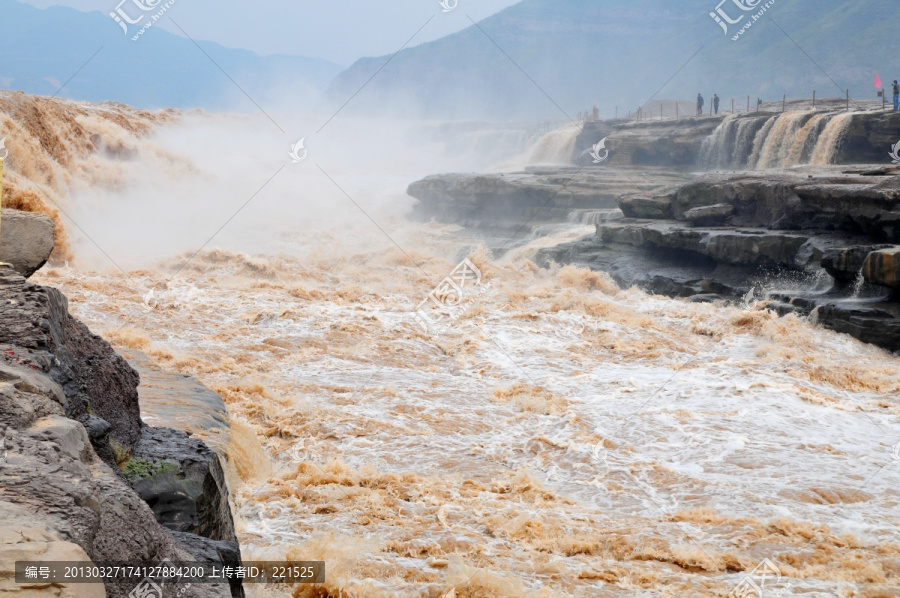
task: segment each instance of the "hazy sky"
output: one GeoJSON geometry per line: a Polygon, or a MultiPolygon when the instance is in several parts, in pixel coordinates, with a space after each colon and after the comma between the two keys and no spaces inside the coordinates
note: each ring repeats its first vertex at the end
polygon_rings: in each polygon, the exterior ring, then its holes
{"type": "MultiPolygon", "coordinates": [[[[282,53],[322,58],[347,66],[359,57],[389,54],[400,48],[431,16],[436,17],[416,36],[411,45],[433,40],[462,29],[471,24],[467,14],[477,21],[514,4],[520,0],[458,0],[458,8],[444,14],[438,0],[267,0],[252,2],[241,0],[177,0],[167,13],[193,38],[214,41],[227,46],[252,50],[260,54],[282,53]]],[[[37,7],[63,5],[86,11],[111,12],[121,0],[22,0],[37,7]]],[[[165,18],[163,27],[175,33],[181,33],[165,18]]]]}

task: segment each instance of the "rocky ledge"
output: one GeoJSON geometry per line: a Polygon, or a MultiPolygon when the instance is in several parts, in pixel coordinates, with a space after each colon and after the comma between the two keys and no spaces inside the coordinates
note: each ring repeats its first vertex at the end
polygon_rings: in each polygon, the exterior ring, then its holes
{"type": "Polygon", "coordinates": [[[596,235],[539,252],[538,263],[572,263],[609,272],[622,287],[636,285],[655,293],[703,300],[734,299],[753,293],[764,294],[771,308],[783,313],[815,314],[822,325],[894,351],[900,350],[900,168],[891,166],[805,167],[787,169],[709,174],[657,194],[634,194],[621,197],[617,203],[626,218],[596,224],[596,235]]]}
{"type": "Polygon", "coordinates": [[[567,167],[533,167],[521,172],[501,174],[446,174],[429,176],[410,185],[407,193],[420,201],[413,209],[412,217],[421,220],[430,219],[484,229],[512,229],[537,224],[589,220],[590,213],[617,209],[617,201],[623,194],[636,192],[654,193],[670,185],[687,180],[689,176],[667,169],[591,168],[567,167]]]}
{"type": "MultiPolygon", "coordinates": [[[[15,560],[57,560],[159,563],[165,559],[176,561],[211,560],[236,566],[241,560],[219,457],[201,442],[180,431],[145,426],[138,413],[138,375],[109,345],[68,313],[67,299],[56,290],[31,284],[11,266],[0,264],[0,442],[0,591],[25,596],[126,596],[134,588],[121,585],[16,585],[13,578],[15,560]]],[[[244,596],[240,585],[179,587],[182,596],[244,596]]]]}

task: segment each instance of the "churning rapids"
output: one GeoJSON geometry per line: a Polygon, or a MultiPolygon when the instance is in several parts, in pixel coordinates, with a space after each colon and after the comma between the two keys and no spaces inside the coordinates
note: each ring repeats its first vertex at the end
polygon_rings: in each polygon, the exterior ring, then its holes
{"type": "MultiPolygon", "coordinates": [[[[65,207],[79,227],[69,226],[72,261],[43,268],[34,281],[62,288],[77,316],[120,348],[138,348],[167,370],[193,374],[224,397],[233,418],[228,460],[244,558],[325,560],[327,584],[290,589],[295,597],[725,596],[765,558],[777,564],[782,576],[765,584],[774,595],[839,596],[890,595],[900,576],[900,466],[891,453],[900,438],[900,361],[887,353],[793,316],[778,319],[755,304],[735,308],[673,300],[616,287],[607,276],[575,268],[539,269],[529,260],[536,248],[588,235],[592,228],[573,225],[521,243],[503,256],[492,255],[474,234],[454,226],[410,223],[403,216],[411,201],[401,190],[417,175],[475,166],[463,141],[442,157],[400,148],[415,132],[360,131],[362,124],[333,125],[344,144],[309,143],[309,160],[286,168],[209,245],[194,253],[288,158],[282,138],[258,133],[267,123],[247,117],[192,115],[164,125],[149,138],[118,130],[105,132],[108,150],[95,156],[116,179],[66,187],[65,207]],[[483,287],[460,319],[441,333],[425,332],[413,317],[417,305],[466,255],[481,270],[483,287]],[[103,261],[100,246],[122,269],[103,261]],[[246,156],[226,157],[237,144],[246,156]]],[[[509,152],[494,163],[523,152],[528,135],[502,130],[509,152]]],[[[36,149],[20,162],[15,193],[25,193],[28,161],[50,160],[36,149]]],[[[250,588],[251,596],[281,596],[276,589],[250,588]]],[[[7,143],[23,157],[30,145],[7,143]]],[[[450,133],[429,124],[434,137],[450,133]]]]}

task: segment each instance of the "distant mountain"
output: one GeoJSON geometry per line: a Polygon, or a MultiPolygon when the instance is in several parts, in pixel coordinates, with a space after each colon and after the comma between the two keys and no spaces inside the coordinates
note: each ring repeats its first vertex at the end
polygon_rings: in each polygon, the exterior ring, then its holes
{"type": "MultiPolygon", "coordinates": [[[[255,101],[261,104],[289,97],[301,105],[315,101],[341,67],[323,60],[283,55],[262,57],[246,50],[229,49],[211,42],[197,42],[202,51],[190,40],[156,27],[149,28],[133,42],[138,26],[149,21],[165,4],[160,3],[137,24],[128,25],[128,34],[109,16],[99,12],[86,13],[65,7],[53,7],[43,10],[12,0],[0,0],[0,88],[22,90],[32,94],[52,95],[71,78],[60,96],[95,102],[113,100],[144,108],[172,107],[217,109],[255,107],[228,77],[232,78],[255,101]]],[[[126,6],[133,20],[142,14],[129,2],[126,6]]],[[[171,16],[177,12],[177,2],[169,10],[171,16]]]]}
{"type": "MultiPolygon", "coordinates": [[[[748,97],[772,100],[788,97],[839,96],[849,87],[854,98],[875,100],[873,81],[877,71],[886,84],[900,77],[900,13],[894,3],[881,0],[776,0],[735,42],[731,38],[767,4],[765,0],[677,0],[526,0],[451,36],[402,51],[368,84],[350,106],[356,110],[386,111],[432,117],[470,118],[559,117],[555,102],[571,115],[597,104],[603,117],[611,117],[617,105],[621,115],[643,104],[660,89],[657,98],[695,98],[699,90],[708,98],[717,92],[729,108],[732,96],[745,105],[748,97]],[[726,35],[710,14],[719,7],[732,20],[743,17],[726,35]],[[738,4],[755,8],[744,12],[738,4]]],[[[329,97],[338,102],[356,92],[388,60],[387,56],[360,60],[338,76],[329,88],[329,97]]]]}

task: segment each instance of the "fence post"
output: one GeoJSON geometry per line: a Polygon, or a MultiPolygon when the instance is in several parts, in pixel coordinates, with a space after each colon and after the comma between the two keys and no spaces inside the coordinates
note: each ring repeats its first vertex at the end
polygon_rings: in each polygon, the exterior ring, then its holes
{"type": "Polygon", "coordinates": [[[747,112],[749,115],[750,111],[750,97],[748,94],[747,99],[747,112]]]}
{"type": "Polygon", "coordinates": [[[847,95],[847,111],[851,110],[850,109],[850,105],[849,107],[850,99],[849,90],[848,88],[846,93],[847,95]]]}
{"type": "Polygon", "coordinates": [[[783,95],[783,108],[782,112],[785,112],[786,110],[786,95],[787,94],[783,95]]]}
{"type": "Polygon", "coordinates": [[[732,116],[735,112],[735,101],[733,97],[731,102],[732,106],[732,116]]]}
{"type": "Polygon", "coordinates": [[[814,89],[813,94],[813,109],[815,109],[816,105],[816,92],[814,89]]]}

